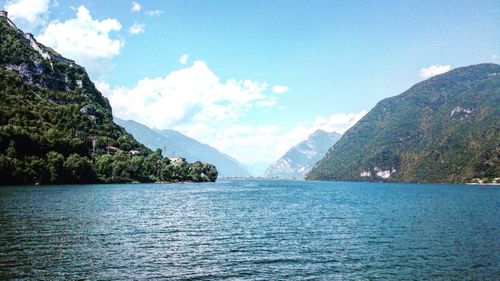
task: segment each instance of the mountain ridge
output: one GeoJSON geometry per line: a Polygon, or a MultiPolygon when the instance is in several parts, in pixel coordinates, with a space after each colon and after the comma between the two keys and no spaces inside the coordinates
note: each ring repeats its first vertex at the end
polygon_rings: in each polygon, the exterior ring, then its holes
{"type": "Polygon", "coordinates": [[[382,100],[340,139],[313,168],[307,176],[308,179],[339,180],[400,181],[409,182],[453,182],[490,181],[500,177],[500,111],[500,66],[495,64],[480,64],[455,69],[416,84],[402,94],[382,100]]]}

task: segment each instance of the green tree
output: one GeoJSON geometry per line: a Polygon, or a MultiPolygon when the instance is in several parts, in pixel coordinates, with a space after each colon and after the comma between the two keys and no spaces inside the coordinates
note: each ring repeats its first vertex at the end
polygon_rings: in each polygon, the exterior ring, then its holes
{"type": "Polygon", "coordinates": [[[65,178],[65,182],[76,183],[84,183],[95,182],[96,178],[97,178],[94,170],[92,164],[87,157],[82,157],[75,153],[67,157],[66,161],[65,161],[63,166],[67,174],[67,178],[65,178]]]}
{"type": "Polygon", "coordinates": [[[16,148],[15,141],[13,140],[11,140],[8,147],[6,151],[8,157],[13,158],[17,157],[16,156],[16,148]]]}
{"type": "Polygon", "coordinates": [[[50,182],[54,183],[58,183],[63,181],[65,175],[64,174],[64,164],[65,160],[63,155],[59,153],[54,151],[50,151],[47,155],[47,165],[49,172],[49,176],[50,182]]]}

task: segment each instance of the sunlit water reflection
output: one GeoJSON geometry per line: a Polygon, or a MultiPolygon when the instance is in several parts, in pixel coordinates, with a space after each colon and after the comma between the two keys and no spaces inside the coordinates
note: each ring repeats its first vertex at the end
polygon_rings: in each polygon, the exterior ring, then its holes
{"type": "Polygon", "coordinates": [[[275,280],[306,279],[343,280],[355,279],[464,280],[496,280],[500,274],[500,187],[487,186],[387,184],[368,183],[278,181],[222,181],[212,184],[50,186],[42,187],[0,187],[0,279],[28,279],[39,280],[72,279],[124,280],[191,279],[214,280],[223,279],[275,280]]]}

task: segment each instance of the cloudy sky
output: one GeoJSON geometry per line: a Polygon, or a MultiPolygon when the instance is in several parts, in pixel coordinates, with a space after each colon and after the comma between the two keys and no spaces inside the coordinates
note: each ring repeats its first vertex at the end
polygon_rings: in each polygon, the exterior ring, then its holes
{"type": "Polygon", "coordinates": [[[256,1],[138,0],[77,1],[63,0],[0,0],[1,4],[18,26],[34,34],[38,40],[85,66],[97,86],[110,99],[115,115],[123,119],[133,119],[151,127],[174,129],[213,146],[247,164],[274,161],[293,145],[318,128],[343,133],[383,98],[399,94],[415,83],[457,67],[486,62],[500,63],[500,1],[375,1],[256,1]]]}

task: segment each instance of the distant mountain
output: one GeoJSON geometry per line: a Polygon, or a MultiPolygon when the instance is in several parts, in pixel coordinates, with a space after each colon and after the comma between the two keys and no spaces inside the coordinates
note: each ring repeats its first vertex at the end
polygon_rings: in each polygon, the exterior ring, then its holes
{"type": "Polygon", "coordinates": [[[269,166],[265,173],[265,177],[280,178],[284,178],[289,179],[294,178],[301,179],[308,173],[315,163],[322,158],[330,147],[331,147],[340,139],[341,135],[335,132],[328,133],[322,130],[318,130],[310,135],[307,140],[301,142],[289,150],[276,162],[269,166]]]}
{"type": "Polygon", "coordinates": [[[495,64],[481,64],[456,69],[417,84],[402,94],[381,101],[371,111],[349,130],[343,136],[312,169],[306,178],[313,179],[338,180],[358,180],[420,182],[447,182],[492,181],[500,177],[500,66],[495,64]]]}
{"type": "Polygon", "coordinates": [[[152,129],[142,124],[132,120],[127,121],[114,117],[114,121],[119,125],[123,127],[135,137],[149,148],[153,150],[161,148],[164,156],[176,156],[184,158],[188,161],[199,161],[211,163],[215,165],[219,173],[219,177],[244,177],[249,176],[249,172],[245,169],[243,165],[233,158],[208,145],[201,143],[174,130],[162,130],[152,129]]]}

